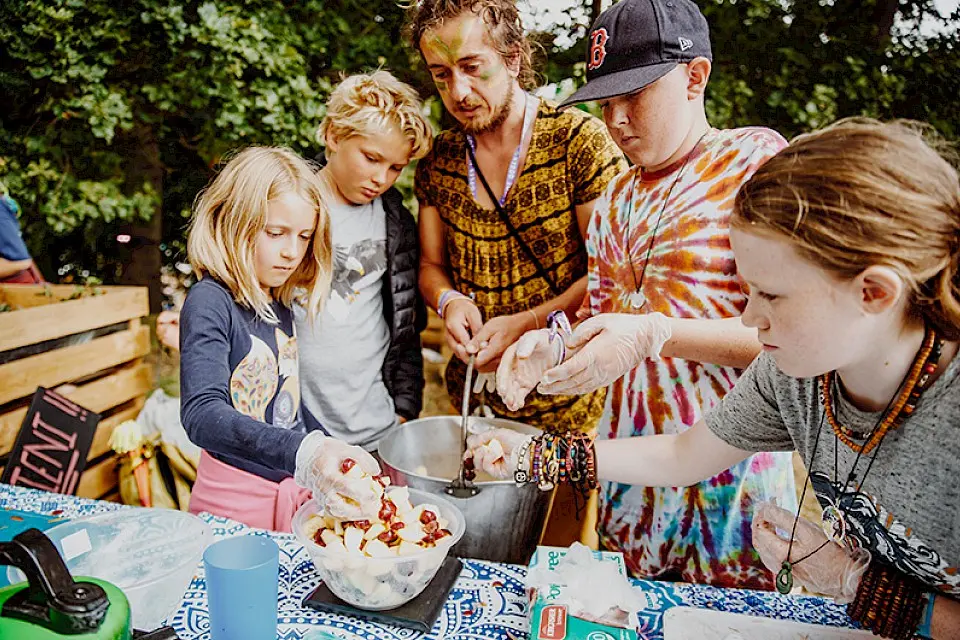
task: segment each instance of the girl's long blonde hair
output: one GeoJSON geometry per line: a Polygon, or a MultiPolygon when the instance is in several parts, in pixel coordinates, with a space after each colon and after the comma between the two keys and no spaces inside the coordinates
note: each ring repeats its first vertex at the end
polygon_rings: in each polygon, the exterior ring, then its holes
{"type": "Polygon", "coordinates": [[[237,303],[252,310],[265,321],[276,325],[278,319],[271,306],[271,299],[262,289],[256,276],[255,261],[255,241],[266,226],[268,202],[290,193],[295,194],[314,206],[317,216],[316,224],[303,260],[287,281],[273,292],[274,298],[289,307],[296,299],[304,304],[310,317],[317,317],[330,287],[332,276],[332,255],[329,218],[326,204],[329,190],[317,174],[317,168],[290,150],[277,147],[249,147],[233,156],[213,180],[196,198],[187,244],[189,262],[198,278],[209,276],[221,281],[231,292],[237,303]]]}
{"type": "Polygon", "coordinates": [[[838,277],[853,278],[871,265],[884,265],[896,270],[909,289],[908,309],[950,339],[960,339],[960,177],[946,157],[946,148],[927,125],[903,121],[884,123],[870,119],[858,118],[841,121],[822,130],[800,136],[756,172],[737,193],[732,224],[746,231],[770,231],[787,236],[800,255],[838,277]],[[943,147],[943,156],[933,147],[943,147]]]}

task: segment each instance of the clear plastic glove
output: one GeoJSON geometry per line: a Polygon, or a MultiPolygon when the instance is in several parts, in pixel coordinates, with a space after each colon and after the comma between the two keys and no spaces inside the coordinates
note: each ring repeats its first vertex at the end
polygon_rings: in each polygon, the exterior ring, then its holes
{"type": "Polygon", "coordinates": [[[374,519],[379,511],[384,487],[374,478],[382,473],[378,463],[369,453],[362,449],[316,431],[309,434],[302,442],[297,452],[295,478],[297,484],[312,491],[329,515],[346,520],[374,519]]]}
{"type": "MultiPolygon", "coordinates": [[[[871,553],[863,548],[849,549],[828,540],[822,528],[804,518],[798,521],[789,560],[795,562],[812,553],[809,557],[792,566],[793,584],[803,586],[811,592],[831,597],[840,605],[854,601],[862,576],[871,561],[871,553]]],[[[790,533],[797,515],[769,502],[763,502],[758,505],[752,521],[753,544],[765,566],[775,575],[780,571],[788,553],[790,533]]]]}
{"type": "Polygon", "coordinates": [[[540,382],[545,372],[557,365],[559,354],[559,341],[550,342],[550,329],[540,329],[526,332],[517,342],[507,348],[503,355],[496,373],[496,389],[509,410],[516,411],[522,408],[526,397],[540,382]]]}
{"type": "Polygon", "coordinates": [[[532,440],[531,436],[508,429],[500,428],[494,428],[481,433],[468,436],[465,457],[472,457],[476,469],[484,472],[495,478],[504,479],[512,478],[514,473],[517,469],[517,463],[520,449],[524,442],[532,440]]]}
{"type": "Polygon", "coordinates": [[[576,395],[584,394],[609,385],[640,364],[645,359],[658,357],[663,346],[672,335],[672,331],[669,319],[660,313],[638,315],[628,314],[604,314],[590,318],[577,326],[572,335],[566,339],[567,348],[577,353],[560,365],[547,371],[538,387],[538,391],[543,394],[576,395]]]}

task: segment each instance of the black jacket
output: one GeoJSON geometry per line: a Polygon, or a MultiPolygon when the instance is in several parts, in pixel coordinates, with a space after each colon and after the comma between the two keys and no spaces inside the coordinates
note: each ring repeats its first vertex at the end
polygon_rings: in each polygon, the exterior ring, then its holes
{"type": "Polygon", "coordinates": [[[391,188],[382,196],[386,217],[386,247],[388,268],[383,280],[383,307],[390,334],[390,342],[382,369],[384,383],[394,401],[396,412],[408,420],[417,418],[422,408],[424,381],[420,334],[427,325],[427,311],[418,286],[419,262],[419,239],[416,221],[403,204],[403,197],[397,189],[391,188]]]}

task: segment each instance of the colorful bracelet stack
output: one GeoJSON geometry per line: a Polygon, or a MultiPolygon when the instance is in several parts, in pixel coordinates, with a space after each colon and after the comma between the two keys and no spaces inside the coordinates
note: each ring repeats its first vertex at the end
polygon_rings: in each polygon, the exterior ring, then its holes
{"type": "Polygon", "coordinates": [[[546,433],[533,437],[522,445],[519,451],[514,479],[519,484],[534,481],[541,490],[548,491],[554,488],[558,483],[567,482],[576,489],[576,493],[585,498],[590,492],[600,486],[596,474],[595,450],[592,436],[578,432],[546,433]]]}
{"type": "Polygon", "coordinates": [[[908,640],[914,637],[926,612],[928,601],[925,587],[917,581],[889,566],[875,561],[868,568],[861,580],[855,600],[847,606],[847,612],[850,617],[860,623],[862,627],[882,637],[897,640],[908,640]]]}
{"type": "Polygon", "coordinates": [[[453,289],[443,289],[439,297],[437,304],[437,313],[443,319],[446,306],[455,299],[466,298],[471,300],[473,299],[453,289]]]}

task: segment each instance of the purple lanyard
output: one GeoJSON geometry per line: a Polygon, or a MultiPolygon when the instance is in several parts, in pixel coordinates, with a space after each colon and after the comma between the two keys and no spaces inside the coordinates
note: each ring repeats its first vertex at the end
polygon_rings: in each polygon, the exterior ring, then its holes
{"type": "MultiPolygon", "coordinates": [[[[535,112],[539,102],[525,92],[525,107],[523,120],[521,140],[516,149],[509,165],[503,193],[499,200],[499,205],[504,206],[508,194],[517,177],[521,152],[524,143],[535,121],[535,112]],[[528,118],[533,113],[534,117],[528,118]]],[[[476,170],[468,155],[466,164],[468,169],[468,183],[475,200],[477,196],[477,179],[476,170]]],[[[476,141],[472,135],[467,134],[466,139],[472,150],[476,154],[476,141]]]]}

